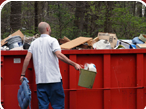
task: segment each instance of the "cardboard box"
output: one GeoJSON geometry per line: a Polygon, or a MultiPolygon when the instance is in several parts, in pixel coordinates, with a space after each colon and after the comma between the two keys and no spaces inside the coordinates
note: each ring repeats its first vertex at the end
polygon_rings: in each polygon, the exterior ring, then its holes
{"type": "Polygon", "coordinates": [[[104,39],[104,40],[108,40],[111,45],[111,47],[112,49],[116,47],[117,43],[117,39],[116,34],[110,33],[105,33],[99,32],[98,35],[99,40],[104,39]]]}
{"type": "Polygon", "coordinates": [[[1,46],[2,46],[8,42],[4,42],[11,37],[16,36],[20,36],[23,41],[24,37],[23,33],[19,30],[14,33],[10,35],[6,38],[1,41],[1,46]]]}

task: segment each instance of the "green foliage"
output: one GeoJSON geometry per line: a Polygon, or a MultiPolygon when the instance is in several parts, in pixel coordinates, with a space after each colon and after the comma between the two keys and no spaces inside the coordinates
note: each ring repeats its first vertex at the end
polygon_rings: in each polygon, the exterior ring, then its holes
{"type": "Polygon", "coordinates": [[[27,36],[31,37],[29,36],[34,36],[35,35],[35,31],[33,29],[31,30],[22,30],[21,28],[22,33],[27,37],[27,36]]]}
{"type": "Polygon", "coordinates": [[[50,13],[50,16],[54,18],[56,20],[53,22],[48,23],[53,26],[51,26],[52,30],[52,36],[56,37],[57,38],[63,38],[61,37],[66,36],[70,38],[73,36],[73,26],[72,28],[74,18],[75,18],[73,14],[69,11],[68,7],[66,7],[66,6],[62,4],[57,4],[59,5],[49,5],[50,9],[50,11],[52,11],[55,13],[50,13]],[[57,22],[57,26],[56,24],[57,22]]]}
{"type": "MultiPolygon", "coordinates": [[[[70,39],[73,39],[80,36],[89,37],[96,37],[98,32],[104,32],[105,24],[106,21],[109,20],[108,22],[112,25],[110,29],[111,29],[113,33],[116,33],[118,38],[124,38],[131,39],[136,36],[139,36],[139,34],[145,34],[146,28],[146,18],[142,17],[134,16],[133,11],[133,3],[127,2],[121,1],[123,2],[116,2],[118,1],[113,2],[114,4],[112,8],[108,13],[111,13],[110,19],[105,18],[109,15],[107,15],[106,16],[108,7],[106,1],[102,2],[103,1],[84,1],[84,5],[79,7],[83,11],[79,11],[82,16],[78,17],[76,17],[76,3],[78,2],[72,1],[73,2],[68,1],[62,2],[64,1],[49,1],[48,6],[49,10],[42,10],[44,9],[42,6],[38,7],[39,15],[37,16],[38,18],[39,23],[41,21],[45,21],[49,23],[51,27],[52,31],[52,32],[51,36],[57,38],[63,38],[64,35],[70,39]],[[79,25],[75,25],[75,21],[78,21],[79,25]],[[43,17],[46,15],[48,17],[43,17]],[[71,5],[67,4],[70,3],[71,5]]],[[[35,25],[34,18],[35,20],[34,5],[34,1],[28,2],[29,1],[26,2],[22,1],[22,15],[21,24],[23,28],[26,28],[26,30],[23,30],[20,28],[24,35],[29,36],[33,36],[35,33],[35,25]]],[[[1,13],[2,23],[2,37],[7,37],[12,31],[10,27],[10,15],[11,10],[10,3],[9,3],[2,9],[1,13]]],[[[42,2],[38,2],[41,3],[42,5],[42,2]]],[[[37,33],[39,33],[38,30],[37,33]]]]}
{"type": "Polygon", "coordinates": [[[129,13],[128,8],[115,8],[113,11],[113,13],[116,13],[114,14],[113,15],[111,18],[113,31],[114,29],[118,37],[119,38],[132,38],[136,36],[139,36],[139,34],[144,33],[146,30],[146,22],[143,20],[145,19],[140,17],[134,16],[133,15],[129,13]]]}

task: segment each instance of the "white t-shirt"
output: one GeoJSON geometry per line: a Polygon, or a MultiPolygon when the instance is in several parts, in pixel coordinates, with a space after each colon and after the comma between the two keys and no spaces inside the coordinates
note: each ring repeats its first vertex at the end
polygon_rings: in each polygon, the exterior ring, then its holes
{"type": "Polygon", "coordinates": [[[50,83],[61,82],[62,77],[60,71],[59,66],[59,62],[57,56],[56,57],[55,52],[59,50],[60,52],[61,50],[60,46],[59,44],[57,40],[57,39],[54,38],[46,34],[42,34],[41,36],[32,42],[30,47],[29,48],[28,52],[31,52],[32,54],[34,67],[35,71],[36,79],[36,84],[43,83],[50,83]]]}

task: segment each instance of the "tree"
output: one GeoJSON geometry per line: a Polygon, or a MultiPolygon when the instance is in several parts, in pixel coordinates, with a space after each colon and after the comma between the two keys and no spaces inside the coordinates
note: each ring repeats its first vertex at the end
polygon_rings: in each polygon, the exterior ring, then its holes
{"type": "Polygon", "coordinates": [[[35,24],[34,28],[35,26],[35,33],[37,33],[38,23],[38,1],[35,1],[34,6],[34,11],[35,15],[34,20],[35,24]]]}
{"type": "Polygon", "coordinates": [[[140,2],[136,2],[136,16],[142,17],[142,4],[140,2]]]}
{"type": "Polygon", "coordinates": [[[1,13],[1,38],[3,39],[8,36],[9,36],[11,30],[10,29],[10,18],[11,6],[11,2],[8,3],[2,8],[1,13]]]}
{"type": "Polygon", "coordinates": [[[120,38],[130,38],[134,36],[136,36],[141,33],[145,33],[146,29],[145,24],[146,26],[146,14],[143,18],[142,16],[141,10],[142,8],[142,4],[135,1],[100,1],[30,1],[22,1],[20,2],[14,1],[7,3],[2,10],[1,15],[1,22],[2,28],[1,30],[2,38],[6,37],[11,34],[10,33],[10,29],[12,34],[15,30],[16,29],[21,29],[22,33],[23,33],[27,36],[31,36],[39,32],[37,28],[40,21],[44,21],[49,23],[51,27],[52,31],[52,36],[58,38],[62,38],[63,36],[67,36],[68,38],[73,39],[80,36],[89,37],[93,37],[93,38],[97,36],[98,32],[109,32],[116,33],[119,39],[120,38]]]}
{"type": "Polygon", "coordinates": [[[83,24],[85,12],[85,4],[84,3],[86,2],[80,1],[76,1],[75,14],[74,26],[76,27],[75,30],[74,34],[75,33],[74,37],[78,37],[82,31],[83,29],[83,24]]]}
{"type": "MultiPolygon", "coordinates": [[[[144,17],[145,17],[145,19],[146,19],[146,7],[145,7],[144,17]]],[[[146,21],[146,20],[145,21],[146,21]]]]}
{"type": "Polygon", "coordinates": [[[112,32],[112,23],[110,19],[112,15],[112,11],[114,6],[114,2],[112,1],[107,1],[105,2],[106,8],[105,18],[104,27],[104,32],[112,32]]]}
{"type": "Polygon", "coordinates": [[[13,32],[16,30],[21,29],[21,6],[22,2],[18,1],[11,1],[11,8],[10,21],[10,27],[13,32]]]}

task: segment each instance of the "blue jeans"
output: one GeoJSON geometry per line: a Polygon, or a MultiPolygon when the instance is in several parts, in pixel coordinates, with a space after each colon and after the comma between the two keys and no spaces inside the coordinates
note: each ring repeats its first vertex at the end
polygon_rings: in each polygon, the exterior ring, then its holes
{"type": "Polygon", "coordinates": [[[53,83],[41,84],[37,84],[37,95],[39,107],[39,109],[48,109],[49,103],[51,103],[52,108],[55,109],[64,109],[64,97],[65,99],[64,91],[62,86],[62,82],[57,82],[59,83],[53,83]]]}

